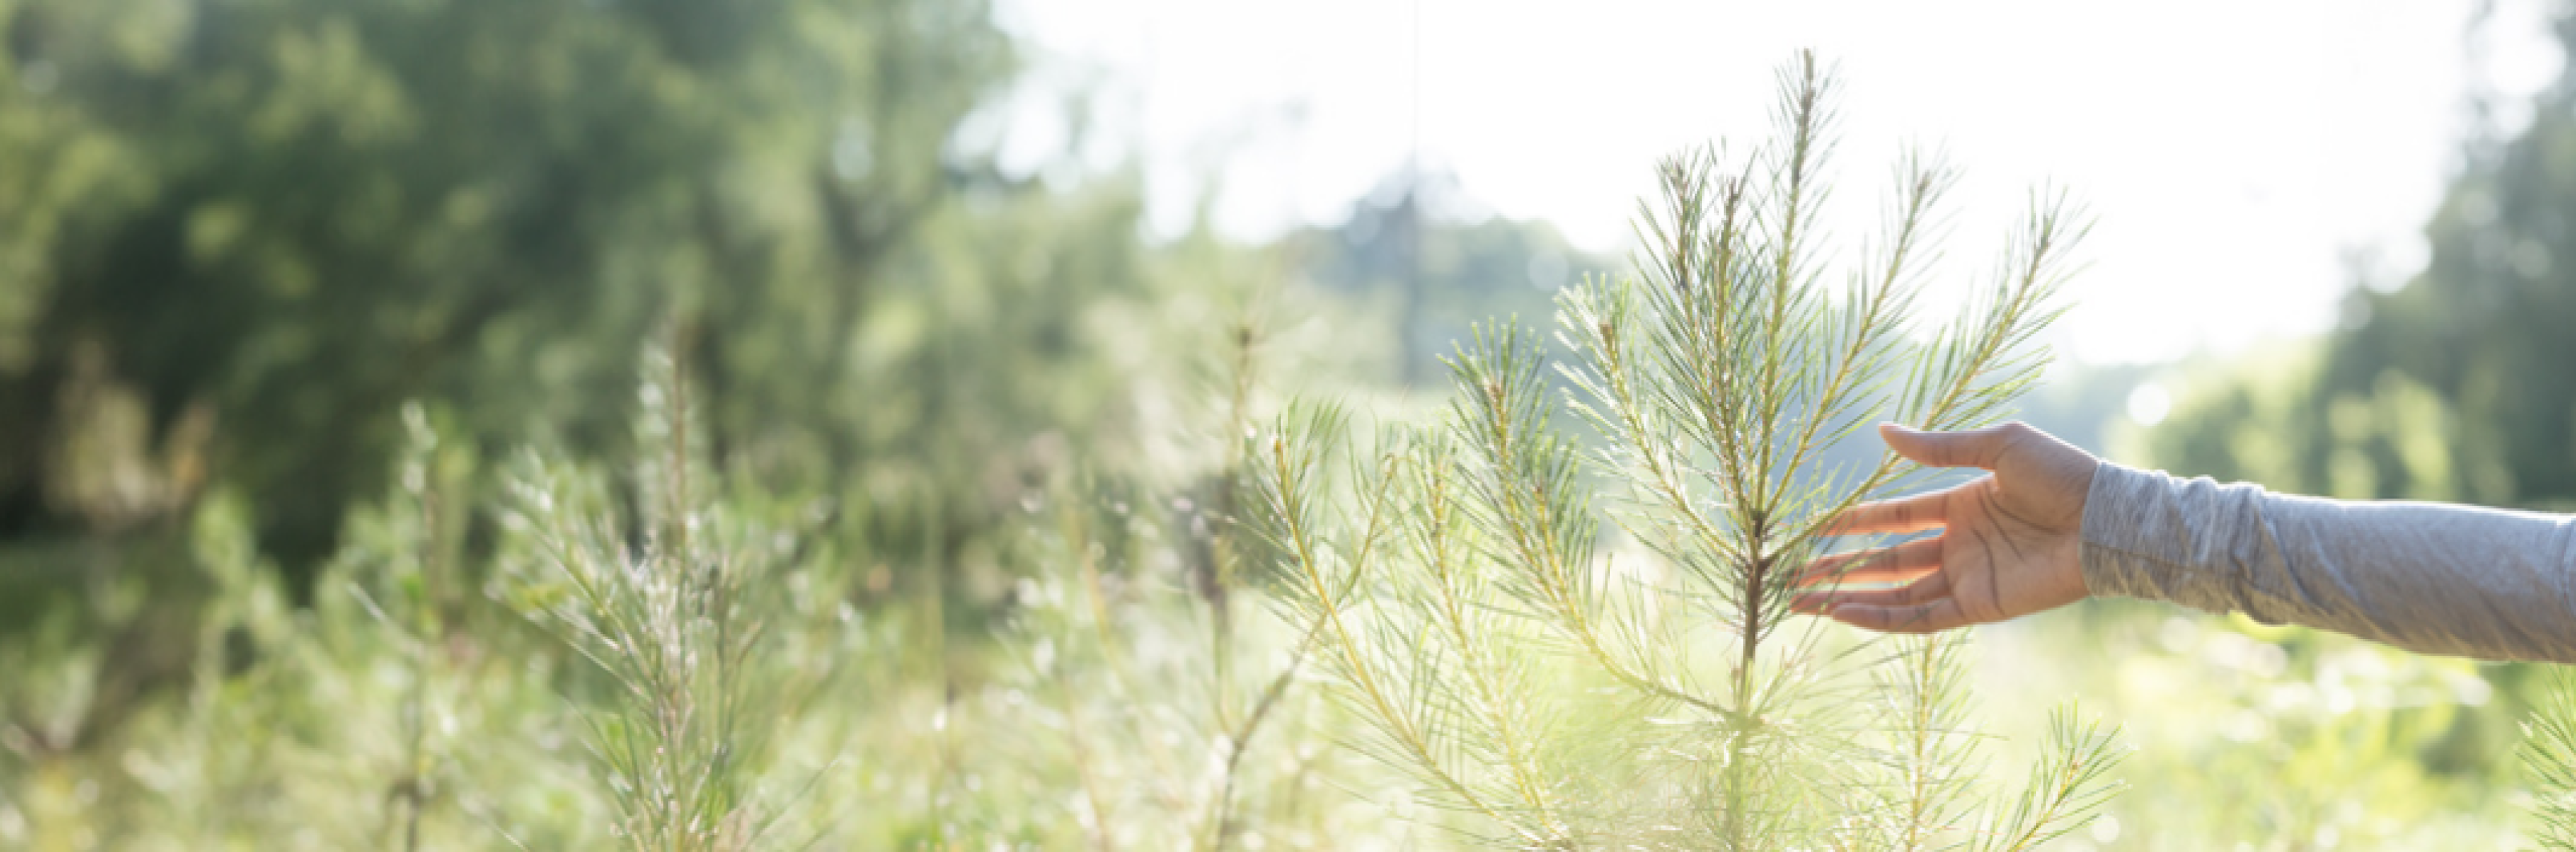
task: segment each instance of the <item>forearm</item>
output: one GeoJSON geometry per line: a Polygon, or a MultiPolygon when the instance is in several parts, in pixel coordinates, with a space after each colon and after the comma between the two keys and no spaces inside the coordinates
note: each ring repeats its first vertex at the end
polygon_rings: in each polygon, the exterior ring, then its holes
{"type": "Polygon", "coordinates": [[[2239,611],[2266,623],[2294,623],[2352,634],[2418,652],[2495,659],[2531,659],[2576,662],[2576,517],[2425,503],[2343,501],[2269,494],[2257,486],[2178,478],[2104,462],[2093,477],[2083,523],[2082,568],[2089,593],[2166,600],[2214,612],[2239,611]]]}

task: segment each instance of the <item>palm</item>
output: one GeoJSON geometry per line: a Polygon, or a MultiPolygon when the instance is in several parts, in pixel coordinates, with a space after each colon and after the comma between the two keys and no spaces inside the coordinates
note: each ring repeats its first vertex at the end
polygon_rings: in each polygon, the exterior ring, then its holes
{"type": "Polygon", "coordinates": [[[2074,556],[2060,551],[2075,540],[2053,525],[2029,516],[2028,507],[2011,506],[1993,476],[1944,492],[1943,505],[1950,522],[1936,541],[1940,542],[1940,572],[1964,615],[1974,622],[1995,621],[2071,602],[2072,598],[2061,598],[2045,585],[2047,566],[2074,556]]]}
{"type": "Polygon", "coordinates": [[[1832,535],[1910,534],[1939,528],[1940,534],[1887,547],[1828,557],[1806,566],[1796,581],[1811,590],[1796,601],[1796,607],[1874,629],[1923,632],[2001,620],[2074,602],[2085,595],[2078,564],[2083,493],[2090,480],[2091,457],[2024,426],[1979,432],[1967,459],[1923,458],[1926,464],[1984,467],[1996,474],[1946,490],[1857,506],[1826,531],[1832,535]]]}

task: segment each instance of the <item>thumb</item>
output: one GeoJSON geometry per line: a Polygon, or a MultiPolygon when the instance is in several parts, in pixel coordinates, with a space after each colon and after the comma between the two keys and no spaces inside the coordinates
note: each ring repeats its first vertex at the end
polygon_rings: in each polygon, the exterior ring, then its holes
{"type": "Polygon", "coordinates": [[[1927,432],[1892,423],[1880,424],[1880,434],[1889,448],[1904,457],[1929,467],[1973,467],[1992,470],[2020,432],[2029,428],[2016,422],[1982,429],[1952,432],[1927,432]]]}

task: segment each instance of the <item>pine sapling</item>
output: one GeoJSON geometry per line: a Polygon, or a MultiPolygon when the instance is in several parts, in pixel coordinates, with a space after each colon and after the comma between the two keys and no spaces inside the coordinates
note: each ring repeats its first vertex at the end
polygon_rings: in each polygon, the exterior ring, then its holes
{"type": "MultiPolygon", "coordinates": [[[[1207,850],[1236,849],[1266,816],[1246,798],[1302,782],[1294,770],[1280,778],[1277,757],[1291,751],[1279,729],[1298,708],[1297,685],[1312,644],[1311,631],[1279,621],[1261,607],[1260,540],[1238,527],[1248,458],[1240,441],[1219,437],[1178,489],[1080,474],[1056,486],[1034,561],[1043,566],[1024,588],[1015,636],[1059,743],[1042,753],[1060,756],[1078,788],[1076,819],[1090,848],[1162,847],[1207,850]],[[1154,577],[1157,566],[1174,570],[1174,576],[1154,577]]],[[[1246,303],[1222,329],[1223,339],[1199,377],[1218,403],[1191,437],[1238,436],[1253,425],[1264,331],[1260,309],[1246,303]]]]}
{"type": "Polygon", "coordinates": [[[632,529],[603,482],[569,465],[530,458],[517,485],[519,510],[503,518],[508,529],[531,540],[543,563],[526,572],[516,593],[573,649],[612,682],[603,707],[583,713],[587,737],[618,819],[614,829],[629,849],[717,851],[754,849],[781,817],[783,803],[759,795],[771,712],[781,704],[778,677],[762,663],[769,636],[761,614],[782,610],[769,596],[767,537],[703,497],[703,448],[696,437],[688,387],[674,358],[658,350],[648,353],[637,428],[642,460],[634,475],[632,529]]]}
{"type": "Polygon", "coordinates": [[[1479,328],[1450,361],[1456,388],[1446,415],[1428,426],[1384,426],[1374,442],[1348,448],[1346,417],[1328,406],[1294,410],[1257,438],[1262,506],[1294,613],[1317,630],[1319,667],[1370,731],[1357,745],[1415,778],[1422,799],[1461,816],[1457,827],[1500,847],[2027,849],[2082,824],[2112,790],[2109,735],[2061,714],[2027,788],[2006,806],[1981,804],[1976,735],[1967,728],[1959,636],[1877,644],[1789,610],[1819,564],[1866,571],[1877,551],[1829,561],[1828,524],[1851,507],[1917,481],[1920,471],[1893,453],[1844,463],[1832,452],[1879,418],[1950,430],[1992,423],[2045,365],[2033,336],[2050,321],[2082,225],[2059,195],[2040,194],[1983,288],[1955,320],[1926,330],[1912,321],[1937,250],[1950,169],[1922,154],[1901,159],[1884,233],[1859,246],[1855,268],[1832,268],[1824,219],[1834,86],[1809,54],[1783,68],[1773,139],[1738,159],[1713,146],[1663,160],[1653,201],[1640,204],[1636,277],[1592,280],[1561,295],[1557,342],[1571,357],[1552,365],[1538,336],[1509,323],[1479,328]],[[1605,514],[1625,541],[1604,549],[1605,514]]]}

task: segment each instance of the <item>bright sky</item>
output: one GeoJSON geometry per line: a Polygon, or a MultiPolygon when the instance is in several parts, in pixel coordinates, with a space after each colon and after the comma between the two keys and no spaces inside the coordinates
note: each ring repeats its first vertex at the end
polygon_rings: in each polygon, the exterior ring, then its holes
{"type": "MultiPolygon", "coordinates": [[[[2156,361],[2330,328],[2355,248],[2374,251],[2377,276],[2399,280],[2422,264],[2420,229],[2457,161],[2457,141],[2471,129],[2464,94],[2480,74],[2509,107],[2555,78],[2560,63],[2539,0],[2502,0],[2488,27],[2471,37],[2469,1],[2319,0],[2267,3],[2208,0],[2110,4],[2009,0],[1962,2],[1511,2],[1459,0],[1003,0],[1004,23],[1038,44],[1036,90],[1091,87],[1100,101],[1085,159],[1100,166],[1142,154],[1157,230],[1176,231],[1211,185],[1224,229],[1257,238],[1294,224],[1339,221],[1358,197],[1414,155],[1456,172],[1466,191],[1505,216],[1550,220],[1579,245],[1604,251],[1624,248],[1628,215],[1657,155],[1716,136],[1751,142],[1764,135],[1774,67],[1805,46],[1840,64],[1845,88],[1837,220],[1872,223],[1889,165],[1904,140],[1939,145],[1965,170],[1949,251],[1964,263],[1944,280],[1965,284],[1992,254],[2028,188],[2044,180],[2072,189],[2099,221],[2055,344],[2083,362],[2156,361]]],[[[1004,150],[1034,170],[1066,142],[1059,122],[1018,120],[1005,129],[1004,150]]],[[[1056,98],[1029,94],[1021,116],[1056,98]]]]}

